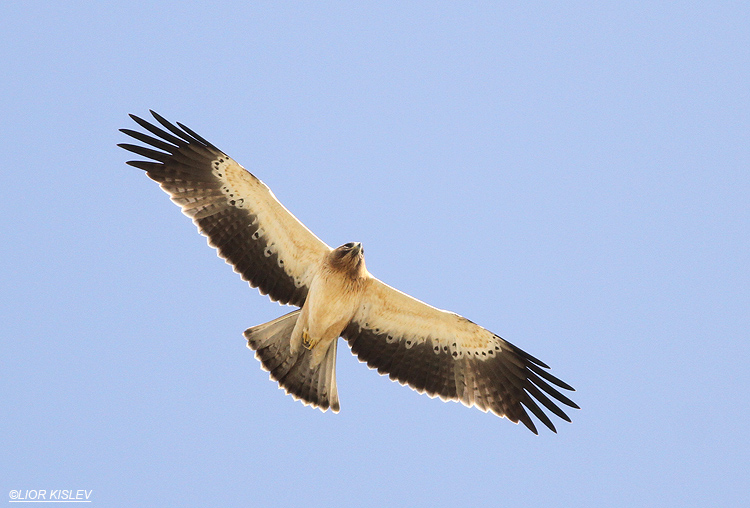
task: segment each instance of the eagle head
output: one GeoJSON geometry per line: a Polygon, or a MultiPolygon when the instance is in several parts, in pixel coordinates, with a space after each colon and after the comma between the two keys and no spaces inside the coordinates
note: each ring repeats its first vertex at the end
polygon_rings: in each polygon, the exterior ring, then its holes
{"type": "Polygon", "coordinates": [[[364,249],[361,243],[357,242],[349,242],[333,250],[329,257],[330,264],[333,268],[347,272],[352,276],[364,276],[366,272],[364,257],[364,249]]]}

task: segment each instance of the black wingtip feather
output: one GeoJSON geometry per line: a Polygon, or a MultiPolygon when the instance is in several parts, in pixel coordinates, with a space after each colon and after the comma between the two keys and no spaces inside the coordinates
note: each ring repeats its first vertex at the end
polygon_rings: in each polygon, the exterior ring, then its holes
{"type": "Polygon", "coordinates": [[[525,411],[525,410],[521,409],[521,414],[519,415],[519,419],[530,431],[536,435],[538,435],[538,431],[536,427],[531,419],[525,411]]]}
{"type": "Polygon", "coordinates": [[[551,369],[548,365],[537,358],[518,347],[512,344],[508,343],[517,354],[523,358],[537,365],[546,369],[551,369]]]}
{"type": "Polygon", "coordinates": [[[150,112],[159,123],[166,128],[175,135],[182,139],[188,143],[194,143],[198,140],[193,139],[187,134],[175,126],[153,110],[150,110],[150,112]]]}
{"type": "Polygon", "coordinates": [[[556,405],[538,388],[529,382],[526,389],[529,394],[533,396],[536,400],[540,402],[550,411],[557,416],[566,421],[570,423],[571,421],[567,414],[566,414],[556,405]]]}
{"type": "Polygon", "coordinates": [[[181,147],[185,145],[185,141],[161,129],[147,121],[142,119],[136,115],[130,114],[129,116],[139,125],[153,134],[173,144],[178,147],[181,147]]]}
{"type": "Polygon", "coordinates": [[[119,147],[142,156],[150,159],[158,161],[163,163],[170,159],[171,155],[167,153],[161,152],[137,145],[134,145],[126,143],[117,144],[119,147]]]}
{"type": "Polygon", "coordinates": [[[179,148],[163,141],[134,130],[123,128],[119,131],[138,140],[142,142],[169,153],[172,153],[179,148]]]}
{"type": "Polygon", "coordinates": [[[547,415],[543,412],[530,396],[520,402],[527,408],[548,428],[552,431],[556,433],[556,429],[554,425],[547,415]]]}
{"type": "Polygon", "coordinates": [[[561,388],[571,391],[576,391],[573,387],[551,374],[536,365],[532,364],[528,364],[527,366],[529,369],[543,378],[561,388]]]}
{"type": "Polygon", "coordinates": [[[580,409],[580,407],[567,397],[541,379],[533,372],[528,372],[527,374],[528,380],[532,382],[542,390],[556,399],[561,402],[572,408],[576,409],[580,409]]]}
{"type": "Polygon", "coordinates": [[[176,122],[178,126],[194,138],[207,146],[216,150],[220,151],[218,148],[201,136],[196,133],[188,127],[183,124],[179,122],[176,122]]]}
{"type": "Polygon", "coordinates": [[[126,164],[148,172],[153,171],[163,166],[162,164],[153,162],[141,161],[126,161],[126,164]]]}

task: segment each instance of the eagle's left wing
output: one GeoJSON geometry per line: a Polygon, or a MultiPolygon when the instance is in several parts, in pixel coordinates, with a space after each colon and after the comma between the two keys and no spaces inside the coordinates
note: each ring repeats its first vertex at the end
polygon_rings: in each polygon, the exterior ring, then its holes
{"type": "Polygon", "coordinates": [[[547,365],[498,336],[457,314],[437,309],[372,278],[365,291],[363,301],[351,323],[342,334],[360,360],[379,372],[432,397],[438,396],[445,400],[458,400],[465,404],[506,417],[515,423],[522,422],[533,432],[537,433],[535,426],[526,411],[528,409],[551,430],[555,432],[555,427],[536,402],[566,421],[571,420],[548,396],[573,408],[579,407],[548,383],[567,390],[574,389],[546,371],[547,365]]]}
{"type": "Polygon", "coordinates": [[[164,130],[134,115],[130,117],[152,135],[126,129],[120,131],[149,146],[123,144],[118,146],[152,160],[146,161],[129,161],[128,164],[146,171],[148,176],[157,182],[195,223],[201,233],[208,237],[209,243],[248,282],[272,299],[284,304],[303,305],[310,285],[320,262],[332,249],[310,231],[280,203],[265,184],[216,147],[182,124],[174,125],[152,111],[154,117],[164,130]]]}

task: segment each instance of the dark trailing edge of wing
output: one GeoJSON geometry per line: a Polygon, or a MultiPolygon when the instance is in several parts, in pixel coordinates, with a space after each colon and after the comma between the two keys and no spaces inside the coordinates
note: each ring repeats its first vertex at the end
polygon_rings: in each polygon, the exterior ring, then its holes
{"type": "Polygon", "coordinates": [[[150,111],[160,127],[131,114],[131,118],[149,134],[121,128],[121,132],[148,146],[123,143],[117,146],[150,160],[128,160],[127,164],[145,171],[149,177],[160,184],[195,222],[201,233],[208,237],[210,245],[218,249],[219,255],[229,262],[244,279],[272,299],[281,303],[303,306],[308,290],[306,286],[297,286],[293,278],[281,267],[278,253],[264,254],[269,245],[263,236],[254,235],[260,227],[251,202],[243,201],[243,207],[239,208],[222,193],[221,188],[223,184],[212,171],[212,163],[218,158],[230,158],[215,146],[182,124],[173,125],[155,112],[150,111]]]}
{"type": "Polygon", "coordinates": [[[419,392],[449,400],[459,400],[467,404],[472,402],[483,411],[489,410],[500,416],[505,416],[515,423],[521,422],[536,435],[537,430],[526,409],[536,416],[549,429],[556,433],[555,426],[537,403],[569,423],[570,419],[549,397],[567,406],[578,409],[577,405],[538,376],[541,370],[545,379],[564,389],[574,391],[572,387],[538,367],[550,368],[529,354],[509,343],[510,349],[497,354],[493,358],[481,359],[469,357],[454,358],[446,347],[441,348],[429,338],[408,348],[405,338],[399,337],[394,338],[361,326],[357,323],[351,323],[344,331],[343,336],[349,343],[353,353],[362,361],[382,374],[388,374],[391,379],[410,386],[419,392]],[[513,361],[506,355],[514,355],[513,361]]]}

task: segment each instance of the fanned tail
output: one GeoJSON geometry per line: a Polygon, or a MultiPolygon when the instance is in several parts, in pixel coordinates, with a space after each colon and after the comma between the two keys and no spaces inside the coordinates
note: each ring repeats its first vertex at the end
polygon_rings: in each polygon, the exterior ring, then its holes
{"type": "Polygon", "coordinates": [[[311,368],[312,352],[303,348],[293,354],[290,349],[290,338],[300,312],[299,309],[269,322],[249,328],[244,332],[249,348],[255,351],[255,355],[261,362],[264,369],[270,372],[270,378],[274,380],[296,399],[325,411],[330,408],[334,413],[340,410],[335,374],[337,339],[331,343],[322,362],[311,368]]]}

